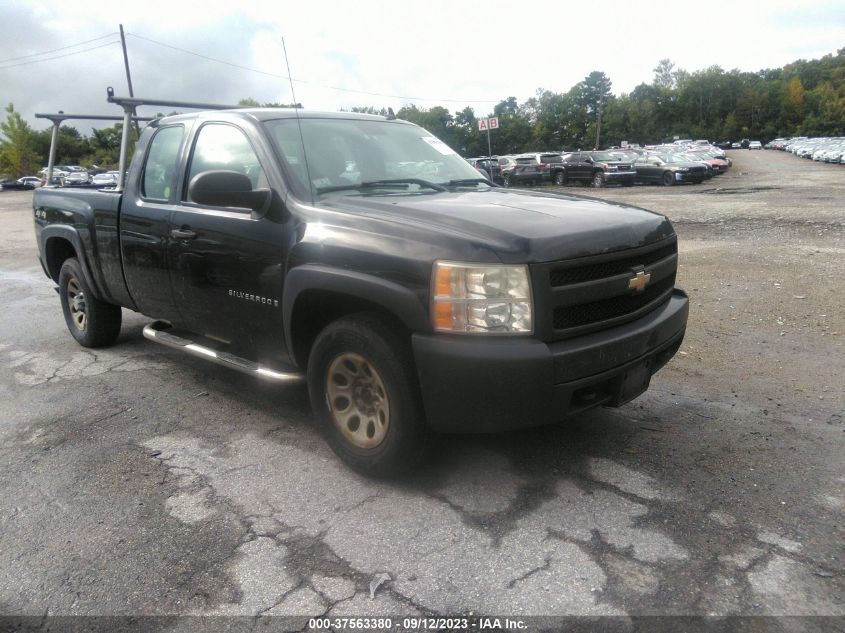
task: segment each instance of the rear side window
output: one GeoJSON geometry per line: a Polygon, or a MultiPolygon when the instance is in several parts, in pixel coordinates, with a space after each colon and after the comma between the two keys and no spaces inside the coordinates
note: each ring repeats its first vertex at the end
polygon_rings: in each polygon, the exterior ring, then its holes
{"type": "Polygon", "coordinates": [[[159,129],[151,141],[144,168],[142,183],[142,196],[147,199],[164,200],[169,200],[179,167],[179,153],[184,133],[183,125],[166,127],[159,129]]]}
{"type": "MultiPolygon", "coordinates": [[[[248,176],[254,189],[267,184],[264,174],[256,154],[244,133],[238,128],[225,124],[206,124],[199,131],[190,162],[187,184],[199,173],[212,170],[222,170],[235,171],[248,176]]],[[[186,190],[185,197],[189,196],[186,190]]]]}

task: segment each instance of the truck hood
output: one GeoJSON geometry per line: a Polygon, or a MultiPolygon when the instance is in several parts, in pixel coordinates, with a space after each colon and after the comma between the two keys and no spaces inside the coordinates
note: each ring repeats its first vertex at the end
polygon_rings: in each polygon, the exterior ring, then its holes
{"type": "Polygon", "coordinates": [[[318,203],[322,207],[349,213],[356,213],[402,224],[421,226],[478,242],[490,249],[505,263],[532,263],[594,255],[638,247],[661,240],[674,234],[671,224],[663,215],[628,205],[579,196],[524,192],[496,188],[488,190],[409,195],[343,195],[325,198],[318,203]]]}

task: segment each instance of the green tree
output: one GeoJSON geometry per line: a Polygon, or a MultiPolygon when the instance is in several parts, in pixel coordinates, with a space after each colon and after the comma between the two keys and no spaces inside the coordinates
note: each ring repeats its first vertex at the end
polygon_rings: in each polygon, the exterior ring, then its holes
{"type": "MultiPolygon", "coordinates": [[[[387,116],[389,113],[388,108],[383,107],[379,108],[372,106],[352,106],[348,111],[355,113],[373,114],[376,115],[387,116]]],[[[341,111],[346,111],[342,109],[341,111]]]]}
{"type": "MultiPolygon", "coordinates": [[[[80,164],[84,162],[83,158],[89,151],[88,141],[75,127],[63,125],[59,128],[57,141],[56,164],[80,164]]],[[[34,132],[34,149],[45,161],[49,154],[52,138],[52,127],[34,132]]]]}
{"type": "Polygon", "coordinates": [[[657,66],[653,69],[654,75],[653,83],[656,87],[667,90],[675,88],[677,84],[676,75],[674,69],[675,65],[670,59],[666,58],[659,61],[657,66]]]}
{"type": "Polygon", "coordinates": [[[14,108],[13,104],[9,103],[6,109],[7,116],[5,121],[0,124],[0,172],[14,178],[35,174],[40,167],[41,157],[35,149],[35,133],[29,125],[14,108]]]}
{"type": "MultiPolygon", "coordinates": [[[[83,162],[89,165],[97,165],[102,168],[113,167],[119,164],[119,157],[123,126],[121,122],[110,127],[92,131],[92,135],[88,140],[89,151],[83,162]]],[[[134,125],[130,130],[130,144],[129,156],[134,151],[134,125]]]]}
{"type": "Polygon", "coordinates": [[[262,104],[250,97],[246,98],[243,98],[238,101],[238,105],[244,107],[255,107],[278,108],[303,108],[302,104],[297,102],[296,104],[292,103],[269,102],[262,104]]]}

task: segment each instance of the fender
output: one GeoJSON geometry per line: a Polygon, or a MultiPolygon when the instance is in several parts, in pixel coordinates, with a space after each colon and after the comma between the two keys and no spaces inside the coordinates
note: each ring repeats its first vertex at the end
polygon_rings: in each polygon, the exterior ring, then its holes
{"type": "Polygon", "coordinates": [[[42,228],[39,236],[40,250],[44,258],[42,264],[49,276],[47,257],[47,243],[52,238],[60,238],[68,241],[74,249],[87,285],[98,299],[109,301],[109,299],[105,296],[101,287],[96,280],[90,269],[87,256],[81,238],[74,227],[63,224],[50,224],[42,228]]]}
{"type": "Polygon", "coordinates": [[[285,280],[282,305],[286,344],[289,350],[294,348],[291,327],[293,311],[297,298],[303,291],[312,290],[329,291],[351,296],[379,305],[399,318],[409,330],[417,332],[430,330],[429,322],[426,308],[415,293],[406,287],[385,279],[364,273],[314,264],[304,264],[290,270],[285,280]]]}

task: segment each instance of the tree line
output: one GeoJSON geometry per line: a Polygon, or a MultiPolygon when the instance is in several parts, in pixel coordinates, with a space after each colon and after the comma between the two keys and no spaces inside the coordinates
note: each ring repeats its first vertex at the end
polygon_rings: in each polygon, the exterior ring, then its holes
{"type": "MultiPolygon", "coordinates": [[[[707,139],[714,142],[746,138],[767,141],[780,136],[845,136],[845,52],[845,48],[816,60],[799,60],[783,67],[755,72],[727,71],[715,66],[691,73],[679,68],[669,59],[659,60],[651,82],[638,85],[630,93],[613,96],[611,80],[602,72],[595,70],[565,93],[538,89],[535,95],[520,104],[514,96],[500,101],[487,116],[499,116],[499,129],[491,133],[493,154],[503,154],[534,150],[571,150],[620,145],[621,141],[643,144],[657,143],[675,138],[707,139]]],[[[469,107],[453,113],[440,105],[425,109],[409,104],[396,113],[397,117],[417,123],[439,137],[464,156],[487,155],[487,135],[478,131],[478,115],[469,107]]],[[[367,106],[352,109],[359,112],[386,113],[386,109],[367,106]]]]}
{"type": "MultiPolygon", "coordinates": [[[[779,136],[845,136],[845,47],[833,53],[816,60],[798,60],[781,68],[747,72],[736,70],[725,71],[717,65],[691,73],[677,67],[669,58],[658,61],[651,82],[638,84],[630,93],[613,96],[611,78],[596,70],[565,92],[538,89],[535,95],[521,103],[513,95],[497,103],[492,111],[478,116],[470,106],[453,113],[443,106],[424,108],[406,104],[395,116],[419,124],[465,156],[487,155],[487,134],[478,131],[478,118],[499,116],[499,128],[490,135],[494,155],[534,150],[570,150],[618,145],[623,141],[644,144],[671,140],[674,136],[715,141],[749,138],[767,141],[779,136]]],[[[0,173],[10,177],[35,174],[46,161],[50,146],[51,130],[34,131],[11,104],[7,104],[5,121],[0,122],[0,173]]],[[[56,164],[77,164],[110,168],[117,166],[122,127],[121,123],[83,135],[73,126],[61,125],[56,164]]],[[[249,97],[238,102],[242,106],[290,107],[294,104],[260,103],[249,97]]],[[[387,114],[387,107],[360,106],[351,111],[387,114]]]]}

